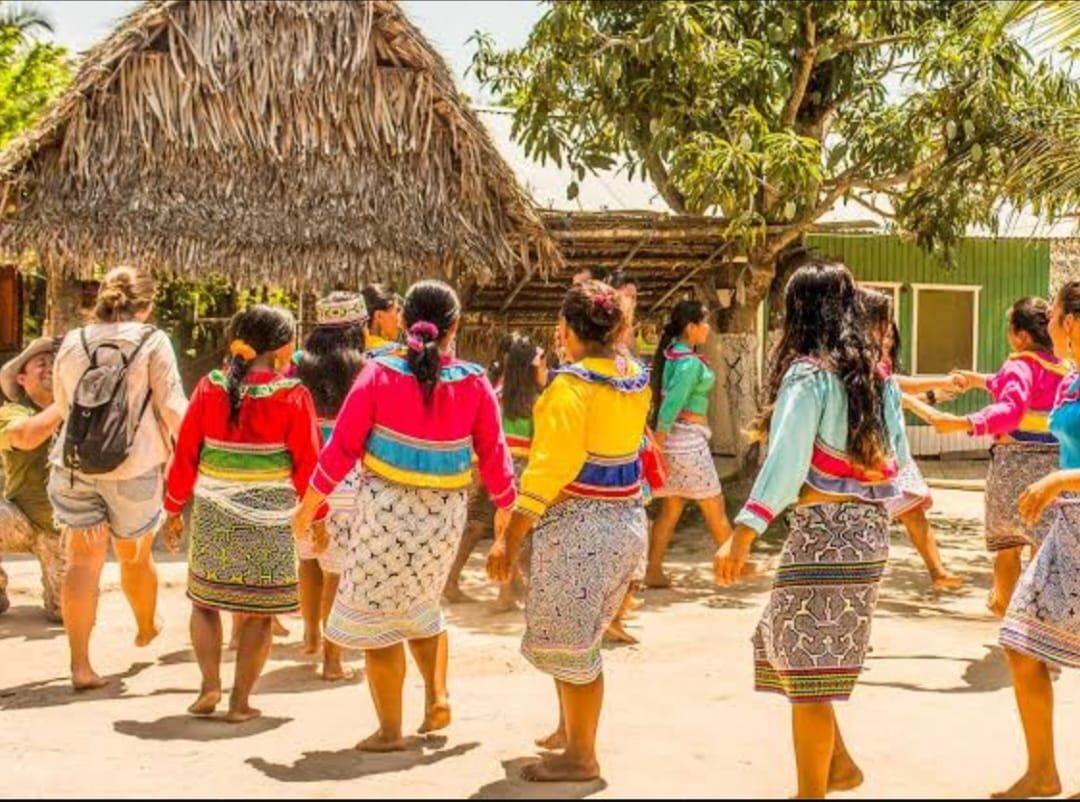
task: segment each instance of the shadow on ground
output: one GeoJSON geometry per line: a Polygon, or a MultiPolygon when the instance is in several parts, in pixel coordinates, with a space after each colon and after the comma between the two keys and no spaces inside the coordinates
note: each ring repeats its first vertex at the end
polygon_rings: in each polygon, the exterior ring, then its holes
{"type": "Polygon", "coordinates": [[[583,783],[534,783],[523,780],[520,775],[524,767],[536,762],[538,758],[525,757],[502,762],[507,778],[483,786],[469,798],[474,799],[583,799],[607,789],[607,782],[601,779],[583,783]]]}
{"type": "Polygon", "coordinates": [[[33,682],[0,690],[0,710],[17,710],[55,707],[98,700],[125,698],[126,685],[124,681],[132,678],[155,664],[151,662],[140,662],[134,664],[124,672],[106,676],[107,684],[102,688],[77,692],[72,689],[69,676],[66,676],[33,682]]]}
{"type": "Polygon", "coordinates": [[[409,745],[406,751],[380,754],[361,752],[354,748],[332,751],[305,752],[302,757],[291,765],[272,763],[258,757],[249,758],[245,762],[271,779],[285,783],[294,783],[354,780],[373,775],[405,771],[420,766],[432,765],[447,759],[461,756],[479,747],[479,742],[469,742],[445,749],[447,738],[442,736],[408,738],[409,745]]]}
{"type": "Polygon", "coordinates": [[[113,728],[118,733],[145,740],[168,741],[189,741],[208,742],[250,737],[274,730],[290,722],[291,718],[260,717],[247,722],[236,724],[229,723],[219,716],[215,717],[197,717],[189,715],[172,715],[150,722],[123,720],[114,723],[113,728]]]}
{"type": "Polygon", "coordinates": [[[45,615],[44,611],[40,605],[21,605],[12,607],[0,616],[0,640],[12,638],[20,638],[25,641],[50,640],[64,635],[64,630],[62,624],[50,621],[45,615]]]}
{"type": "Polygon", "coordinates": [[[963,684],[949,687],[930,687],[916,683],[904,682],[877,682],[870,678],[860,678],[860,684],[870,686],[893,688],[918,692],[944,694],[989,693],[1009,688],[1012,684],[1009,669],[1003,650],[998,646],[985,646],[986,654],[977,659],[961,659],[936,655],[904,655],[870,656],[871,666],[875,662],[889,660],[945,660],[965,663],[966,666],[961,676],[963,684]]]}

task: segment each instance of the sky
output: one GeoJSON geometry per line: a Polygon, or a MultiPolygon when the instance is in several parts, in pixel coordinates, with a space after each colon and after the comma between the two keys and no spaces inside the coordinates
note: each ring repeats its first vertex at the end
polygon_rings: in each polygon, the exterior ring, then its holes
{"type": "MultiPolygon", "coordinates": [[[[475,81],[465,78],[464,74],[471,60],[474,48],[466,41],[477,29],[490,33],[500,47],[514,47],[524,42],[533,24],[541,15],[542,9],[534,0],[403,0],[402,5],[410,18],[448,61],[457,74],[460,89],[475,98],[482,99],[484,95],[475,81]]],[[[54,40],[76,52],[82,51],[104,38],[120,19],[138,5],[137,0],[42,0],[32,3],[25,3],[45,12],[52,22],[55,30],[54,40]]]]}

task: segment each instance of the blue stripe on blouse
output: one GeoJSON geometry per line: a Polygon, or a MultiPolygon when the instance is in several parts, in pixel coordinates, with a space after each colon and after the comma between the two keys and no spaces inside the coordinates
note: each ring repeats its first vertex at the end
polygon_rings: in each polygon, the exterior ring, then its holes
{"type": "Polygon", "coordinates": [[[366,451],[376,458],[400,470],[427,474],[453,476],[471,470],[471,441],[449,447],[444,443],[432,443],[428,449],[424,447],[423,441],[408,442],[395,438],[392,433],[385,430],[374,429],[369,435],[366,446],[366,451]]]}

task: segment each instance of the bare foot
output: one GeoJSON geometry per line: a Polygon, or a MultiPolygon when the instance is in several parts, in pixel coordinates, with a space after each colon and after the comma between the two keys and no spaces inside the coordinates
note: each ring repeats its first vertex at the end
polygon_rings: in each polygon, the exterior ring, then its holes
{"type": "Polygon", "coordinates": [[[827,787],[829,791],[845,791],[852,790],[862,785],[864,781],[864,776],[861,769],[849,758],[841,762],[834,760],[830,766],[830,770],[827,787]]]}
{"type": "Polygon", "coordinates": [[[512,612],[520,609],[517,600],[514,596],[508,596],[500,594],[494,603],[494,610],[499,613],[512,612]]]}
{"type": "Polygon", "coordinates": [[[146,632],[140,632],[136,635],[135,642],[135,647],[144,647],[150,644],[161,632],[163,627],[163,623],[161,617],[155,616],[151,629],[146,632]]]}
{"type": "Polygon", "coordinates": [[[630,595],[627,603],[629,611],[635,611],[643,607],[645,603],[643,599],[638,598],[634,595],[630,595]]]}
{"type": "Polygon", "coordinates": [[[345,680],[354,676],[354,673],[344,667],[340,659],[330,660],[325,661],[322,673],[322,680],[329,682],[335,682],[345,680]]]}
{"type": "Polygon", "coordinates": [[[949,572],[944,573],[932,578],[932,584],[935,589],[949,591],[961,588],[965,583],[963,578],[949,572]]]}
{"type": "Polygon", "coordinates": [[[1006,603],[998,597],[996,593],[991,592],[991,593],[987,601],[987,608],[995,617],[1000,619],[1003,618],[1007,610],[1007,603],[1006,603]]]}
{"type": "Polygon", "coordinates": [[[604,635],[604,639],[614,642],[630,644],[638,644],[639,640],[625,630],[622,623],[618,621],[612,621],[604,635]]]}
{"type": "Polygon", "coordinates": [[[583,763],[561,754],[543,758],[538,762],[524,767],[521,775],[524,780],[531,782],[587,782],[599,778],[600,772],[598,763],[594,761],[583,763]]]}
{"type": "Polygon", "coordinates": [[[1058,775],[1056,771],[1051,774],[1036,774],[1026,773],[1009,789],[991,794],[991,799],[1018,799],[1038,797],[1053,797],[1061,793],[1061,783],[1058,775]]]}
{"type": "Polygon", "coordinates": [[[467,594],[459,587],[455,585],[448,585],[444,590],[442,596],[444,601],[448,604],[471,603],[475,603],[478,601],[475,598],[467,594]]]}
{"type": "Polygon", "coordinates": [[[446,728],[451,722],[451,708],[449,702],[445,700],[436,703],[427,708],[423,722],[418,730],[419,734],[424,734],[440,730],[446,728]]]}
{"type": "Polygon", "coordinates": [[[106,686],[109,681],[99,675],[91,669],[87,669],[79,671],[72,671],[72,684],[74,691],[79,692],[93,690],[106,686]]]}
{"type": "Polygon", "coordinates": [[[321,652],[321,644],[317,638],[313,644],[309,638],[306,637],[299,650],[299,654],[305,656],[311,656],[321,652]]]}
{"type": "Polygon", "coordinates": [[[646,587],[654,589],[666,589],[672,587],[672,580],[665,574],[661,571],[654,573],[647,573],[644,582],[646,587]]]}
{"type": "Polygon", "coordinates": [[[565,749],[567,745],[567,737],[565,732],[561,729],[557,729],[553,733],[535,740],[535,744],[541,748],[555,751],[565,749]]]}
{"type": "MultiPolygon", "coordinates": [[[[272,637],[287,637],[290,633],[289,629],[284,626],[280,621],[277,616],[273,616],[272,621],[272,637]]],[[[235,648],[231,642],[230,644],[230,648],[235,648]]]]}
{"type": "Polygon", "coordinates": [[[219,688],[200,691],[200,695],[194,703],[188,707],[187,712],[192,715],[197,716],[209,716],[216,712],[217,706],[221,698],[221,690],[219,688]]]}
{"type": "Polygon", "coordinates": [[[396,734],[386,734],[380,729],[367,738],[361,741],[356,745],[356,749],[360,751],[375,752],[385,752],[404,751],[407,747],[406,741],[401,737],[400,733],[396,734]]]}
{"type": "Polygon", "coordinates": [[[246,705],[244,708],[230,709],[223,720],[229,723],[243,723],[257,718],[261,715],[261,711],[246,705]]]}

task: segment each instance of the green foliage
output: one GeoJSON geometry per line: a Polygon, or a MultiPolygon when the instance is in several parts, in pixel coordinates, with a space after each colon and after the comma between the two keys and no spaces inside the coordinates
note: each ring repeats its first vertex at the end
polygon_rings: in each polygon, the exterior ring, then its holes
{"type": "Polygon", "coordinates": [[[519,50],[498,51],[490,38],[478,32],[472,69],[480,81],[515,110],[513,134],[532,158],[568,166],[579,181],[586,173],[618,165],[629,174],[650,177],[672,210],[724,217],[755,263],[770,268],[779,253],[814,225],[837,201],[854,197],[890,214],[899,230],[912,234],[924,248],[945,255],[971,223],[994,229],[1016,143],[1004,134],[1039,109],[1078,109],[1076,87],[1048,65],[1035,61],[1010,30],[1002,30],[1000,7],[991,0],[745,0],[697,2],[637,0],[553,2],[519,50]]]}
{"type": "Polygon", "coordinates": [[[22,130],[33,123],[44,105],[69,83],[72,75],[72,64],[65,49],[36,39],[35,34],[51,31],[47,20],[28,9],[17,8],[7,3],[0,3],[0,149],[22,130]]]}

